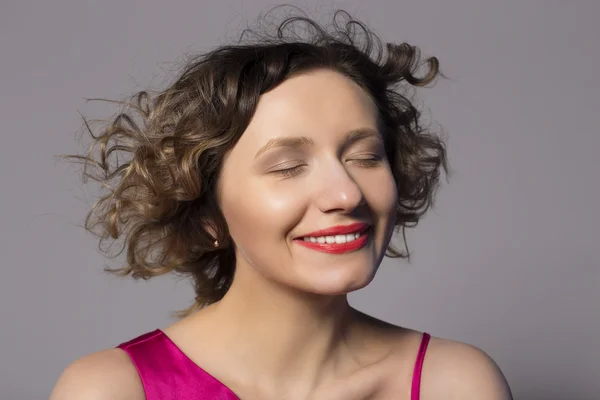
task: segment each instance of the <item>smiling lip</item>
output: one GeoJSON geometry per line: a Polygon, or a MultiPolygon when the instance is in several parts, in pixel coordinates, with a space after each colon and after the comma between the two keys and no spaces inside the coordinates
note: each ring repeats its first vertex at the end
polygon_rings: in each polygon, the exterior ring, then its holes
{"type": "Polygon", "coordinates": [[[296,243],[310,249],[331,254],[340,254],[355,251],[365,246],[368,240],[368,237],[370,233],[369,229],[370,225],[363,223],[355,223],[350,225],[340,226],[336,226],[310,233],[304,236],[299,237],[294,240],[296,243]],[[311,237],[332,236],[350,234],[352,233],[359,233],[360,235],[357,239],[344,243],[322,243],[307,241],[303,238],[309,236],[311,237]]]}
{"type": "Polygon", "coordinates": [[[307,236],[315,237],[326,236],[332,236],[345,234],[356,233],[361,233],[367,229],[368,229],[370,225],[365,223],[355,223],[347,225],[341,225],[335,226],[320,230],[309,233],[299,237],[296,239],[302,239],[307,236]]]}

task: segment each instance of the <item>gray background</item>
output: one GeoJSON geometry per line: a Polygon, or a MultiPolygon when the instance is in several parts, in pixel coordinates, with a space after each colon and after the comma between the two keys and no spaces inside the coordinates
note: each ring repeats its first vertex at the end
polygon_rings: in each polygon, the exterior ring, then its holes
{"type": "MultiPolygon", "coordinates": [[[[413,251],[412,264],[387,259],[373,284],[350,298],[356,307],[392,322],[477,345],[489,353],[505,372],[517,399],[600,399],[600,307],[598,238],[600,194],[597,157],[600,147],[598,124],[600,1],[368,1],[344,1],[294,3],[325,13],[340,5],[369,24],[388,41],[407,41],[422,48],[425,55],[436,55],[450,79],[420,93],[433,118],[449,135],[448,145],[454,174],[449,184],[440,189],[437,207],[408,237],[413,251]]],[[[192,302],[191,288],[186,282],[164,277],[144,283],[108,276],[101,271],[105,261],[96,249],[96,240],[79,227],[94,192],[82,188],[74,168],[54,161],[54,155],[81,149],[75,140],[80,125],[78,110],[92,116],[108,116],[115,109],[84,104],[84,97],[118,97],[151,83],[159,88],[169,63],[185,52],[205,49],[235,35],[243,21],[253,21],[259,11],[277,2],[257,1],[166,1],[78,0],[30,1],[3,0],[0,6],[0,113],[2,144],[0,148],[1,194],[0,363],[0,400],[45,399],[62,369],[74,358],[118,343],[171,321],[169,313],[192,302]]]]}

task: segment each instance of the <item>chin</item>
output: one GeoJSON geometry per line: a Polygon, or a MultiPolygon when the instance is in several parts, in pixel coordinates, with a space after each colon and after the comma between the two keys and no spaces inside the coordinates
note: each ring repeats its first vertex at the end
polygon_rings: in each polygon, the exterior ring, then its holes
{"type": "Polygon", "coordinates": [[[329,271],[326,273],[322,272],[311,276],[309,281],[303,286],[302,290],[308,292],[321,295],[328,295],[330,296],[347,294],[361,289],[367,286],[373,279],[375,275],[373,269],[365,270],[359,271],[345,271],[341,272],[329,271]]]}

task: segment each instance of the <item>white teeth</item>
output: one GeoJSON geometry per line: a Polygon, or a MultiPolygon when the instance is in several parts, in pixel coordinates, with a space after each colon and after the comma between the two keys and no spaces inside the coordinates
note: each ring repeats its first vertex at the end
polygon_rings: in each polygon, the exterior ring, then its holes
{"type": "Polygon", "coordinates": [[[357,239],[362,235],[359,233],[352,234],[348,234],[331,236],[309,237],[304,237],[303,240],[307,242],[318,243],[322,244],[326,243],[330,244],[335,243],[343,244],[357,239]]]}

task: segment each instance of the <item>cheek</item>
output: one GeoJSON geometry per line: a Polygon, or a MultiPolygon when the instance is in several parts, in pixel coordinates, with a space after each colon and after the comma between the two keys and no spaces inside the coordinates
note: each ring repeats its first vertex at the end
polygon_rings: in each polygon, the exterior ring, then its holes
{"type": "Polygon", "coordinates": [[[384,169],[378,177],[371,177],[362,184],[364,193],[374,213],[380,218],[389,218],[394,219],[396,214],[397,202],[397,187],[393,175],[389,169],[384,169]]]}
{"type": "Polygon", "coordinates": [[[258,254],[266,247],[273,248],[273,241],[285,241],[285,236],[297,223],[301,217],[303,212],[302,200],[297,196],[293,196],[293,191],[287,190],[276,191],[262,185],[252,185],[252,181],[245,184],[237,184],[234,190],[224,190],[222,194],[222,210],[228,225],[231,235],[237,246],[243,249],[244,253],[249,256],[258,254]]]}

